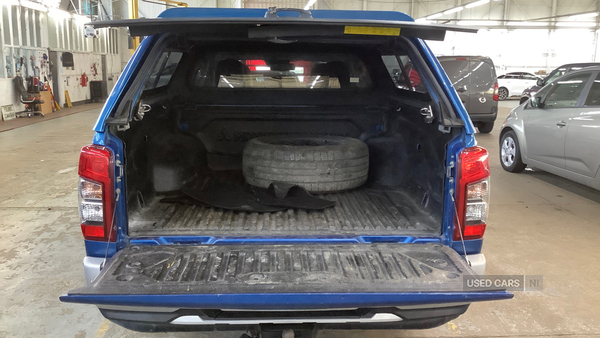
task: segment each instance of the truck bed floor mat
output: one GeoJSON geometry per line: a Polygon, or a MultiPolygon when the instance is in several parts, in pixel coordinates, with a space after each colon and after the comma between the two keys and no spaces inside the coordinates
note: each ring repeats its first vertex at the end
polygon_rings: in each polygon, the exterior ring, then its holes
{"type": "Polygon", "coordinates": [[[333,207],[322,210],[309,211],[296,209],[267,213],[236,211],[197,205],[187,205],[175,203],[160,203],[160,197],[150,201],[145,208],[131,213],[129,221],[129,235],[133,237],[138,236],[199,235],[206,236],[225,235],[229,236],[268,235],[406,235],[414,236],[421,235],[438,235],[440,231],[440,221],[435,219],[410,197],[400,190],[383,190],[360,188],[355,190],[324,195],[319,198],[337,202],[333,207]]]}

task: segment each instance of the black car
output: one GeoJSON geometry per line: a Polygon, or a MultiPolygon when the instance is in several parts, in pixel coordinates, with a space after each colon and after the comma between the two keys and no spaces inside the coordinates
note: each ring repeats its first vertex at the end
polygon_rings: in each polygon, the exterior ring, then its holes
{"type": "Polygon", "coordinates": [[[440,56],[438,59],[452,83],[468,113],[474,125],[478,128],[481,133],[488,133],[492,131],[497,114],[498,106],[498,84],[495,69],[493,62],[489,57],[481,56],[440,56]]]}
{"type": "Polygon", "coordinates": [[[583,68],[596,66],[600,66],[600,63],[575,63],[571,64],[566,64],[559,67],[554,70],[544,78],[537,81],[537,84],[528,88],[523,91],[522,96],[520,100],[520,104],[525,102],[533,95],[548,83],[565,74],[574,71],[579,70],[583,68]]]}

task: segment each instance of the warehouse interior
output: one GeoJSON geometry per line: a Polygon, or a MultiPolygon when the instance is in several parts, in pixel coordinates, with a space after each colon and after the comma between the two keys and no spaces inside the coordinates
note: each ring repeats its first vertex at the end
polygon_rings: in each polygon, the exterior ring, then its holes
{"type": "MultiPolygon", "coordinates": [[[[99,141],[100,122],[124,89],[121,82],[145,37],[131,36],[128,27],[93,28],[91,22],[157,18],[163,11],[174,8],[265,9],[273,7],[305,10],[395,11],[407,14],[420,26],[450,25],[477,30],[474,34],[448,30],[443,41],[425,41],[447,72],[457,98],[464,98],[460,75],[453,76],[442,59],[463,61],[481,57],[493,61],[494,102],[497,116],[487,132],[482,123],[472,119],[476,144],[488,150],[491,196],[483,249],[485,276],[535,276],[543,279],[543,289],[531,291],[515,291],[512,300],[472,303],[466,313],[434,328],[397,330],[319,330],[317,337],[600,337],[600,283],[598,242],[600,238],[600,170],[589,167],[600,154],[600,108],[588,101],[600,102],[594,91],[600,79],[600,0],[0,0],[0,210],[0,293],[4,306],[0,313],[0,337],[195,337],[218,338],[257,337],[238,330],[228,331],[208,329],[204,332],[135,332],[107,319],[95,306],[62,302],[58,298],[90,282],[81,262],[89,253],[82,236],[80,178],[82,169],[78,165],[82,147],[99,141]],[[577,99],[579,112],[558,122],[568,124],[586,120],[578,132],[588,138],[574,148],[588,156],[585,169],[596,170],[589,181],[552,173],[529,163],[518,173],[511,172],[515,162],[506,162],[506,124],[534,106],[536,92],[526,93],[531,87],[550,88],[558,76],[586,69],[593,73],[584,92],[589,97],[577,99]]],[[[354,222],[388,222],[403,209],[383,204],[377,208],[363,205],[335,209],[342,221],[347,218],[354,222]],[[376,213],[362,218],[352,216],[363,210],[376,213]]],[[[139,223],[138,233],[167,230],[173,235],[184,236],[170,222],[154,221],[152,211],[130,218],[130,225],[139,223]]],[[[184,207],[186,219],[177,219],[182,224],[206,216],[206,229],[196,237],[210,236],[222,229],[209,223],[224,212],[214,209],[207,214],[193,206],[184,207]]],[[[144,119],[141,103],[130,125],[114,127],[114,134],[124,139],[130,149],[138,146],[136,123],[144,119]]],[[[245,218],[245,229],[236,237],[278,235],[256,226],[256,222],[280,222],[266,213],[266,218],[245,218]]],[[[323,216],[327,236],[334,237],[345,230],[336,217],[323,216]]],[[[293,225],[311,217],[291,211],[281,219],[293,225]]],[[[538,128],[538,134],[556,135],[555,120],[538,128]]],[[[563,160],[568,168],[570,143],[563,140],[563,160]]],[[[263,64],[246,60],[247,69],[270,68],[263,64]]],[[[227,138],[225,122],[223,129],[214,131],[214,139],[227,138]]],[[[153,196],[149,204],[158,205],[164,196],[153,196]]],[[[352,195],[352,190],[335,196],[340,200],[352,195]]],[[[194,122],[180,124],[186,132],[194,122]]],[[[221,76],[223,86],[234,86],[221,76]]],[[[166,204],[160,211],[177,209],[166,204]]],[[[466,101],[462,100],[466,111],[472,113],[466,101]]],[[[260,130],[252,130],[253,135],[263,136],[260,130]]],[[[283,338],[295,337],[284,330],[283,338]]],[[[135,196],[144,207],[144,197],[135,196]]],[[[520,136],[519,126],[511,128],[520,136]]],[[[259,109],[269,109],[265,102],[259,109]]],[[[439,138],[447,143],[448,135],[439,138]]],[[[189,144],[180,147],[192,150],[189,144]]]]}

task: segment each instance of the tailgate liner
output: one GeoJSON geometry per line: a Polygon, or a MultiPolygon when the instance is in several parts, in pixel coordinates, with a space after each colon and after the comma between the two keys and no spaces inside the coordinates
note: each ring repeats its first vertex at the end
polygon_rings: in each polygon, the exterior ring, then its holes
{"type": "Polygon", "coordinates": [[[327,293],[444,292],[463,292],[463,275],[475,274],[454,250],[436,243],[420,244],[387,244],[325,244],[283,245],[217,245],[195,246],[189,245],[163,246],[132,246],[118,252],[109,262],[91,286],[69,292],[69,295],[170,295],[214,294],[327,293]]]}

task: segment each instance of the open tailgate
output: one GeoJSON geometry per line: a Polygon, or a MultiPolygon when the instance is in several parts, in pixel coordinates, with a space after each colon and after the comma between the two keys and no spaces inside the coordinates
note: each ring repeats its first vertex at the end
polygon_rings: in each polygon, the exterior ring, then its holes
{"type": "Polygon", "coordinates": [[[71,291],[61,297],[61,301],[102,305],[209,309],[244,309],[248,310],[360,308],[430,304],[463,303],[511,298],[512,294],[502,290],[479,292],[463,292],[463,275],[476,275],[454,250],[439,244],[386,244],[306,244],[284,245],[222,245],[132,246],[118,252],[108,263],[91,285],[71,291]]]}

